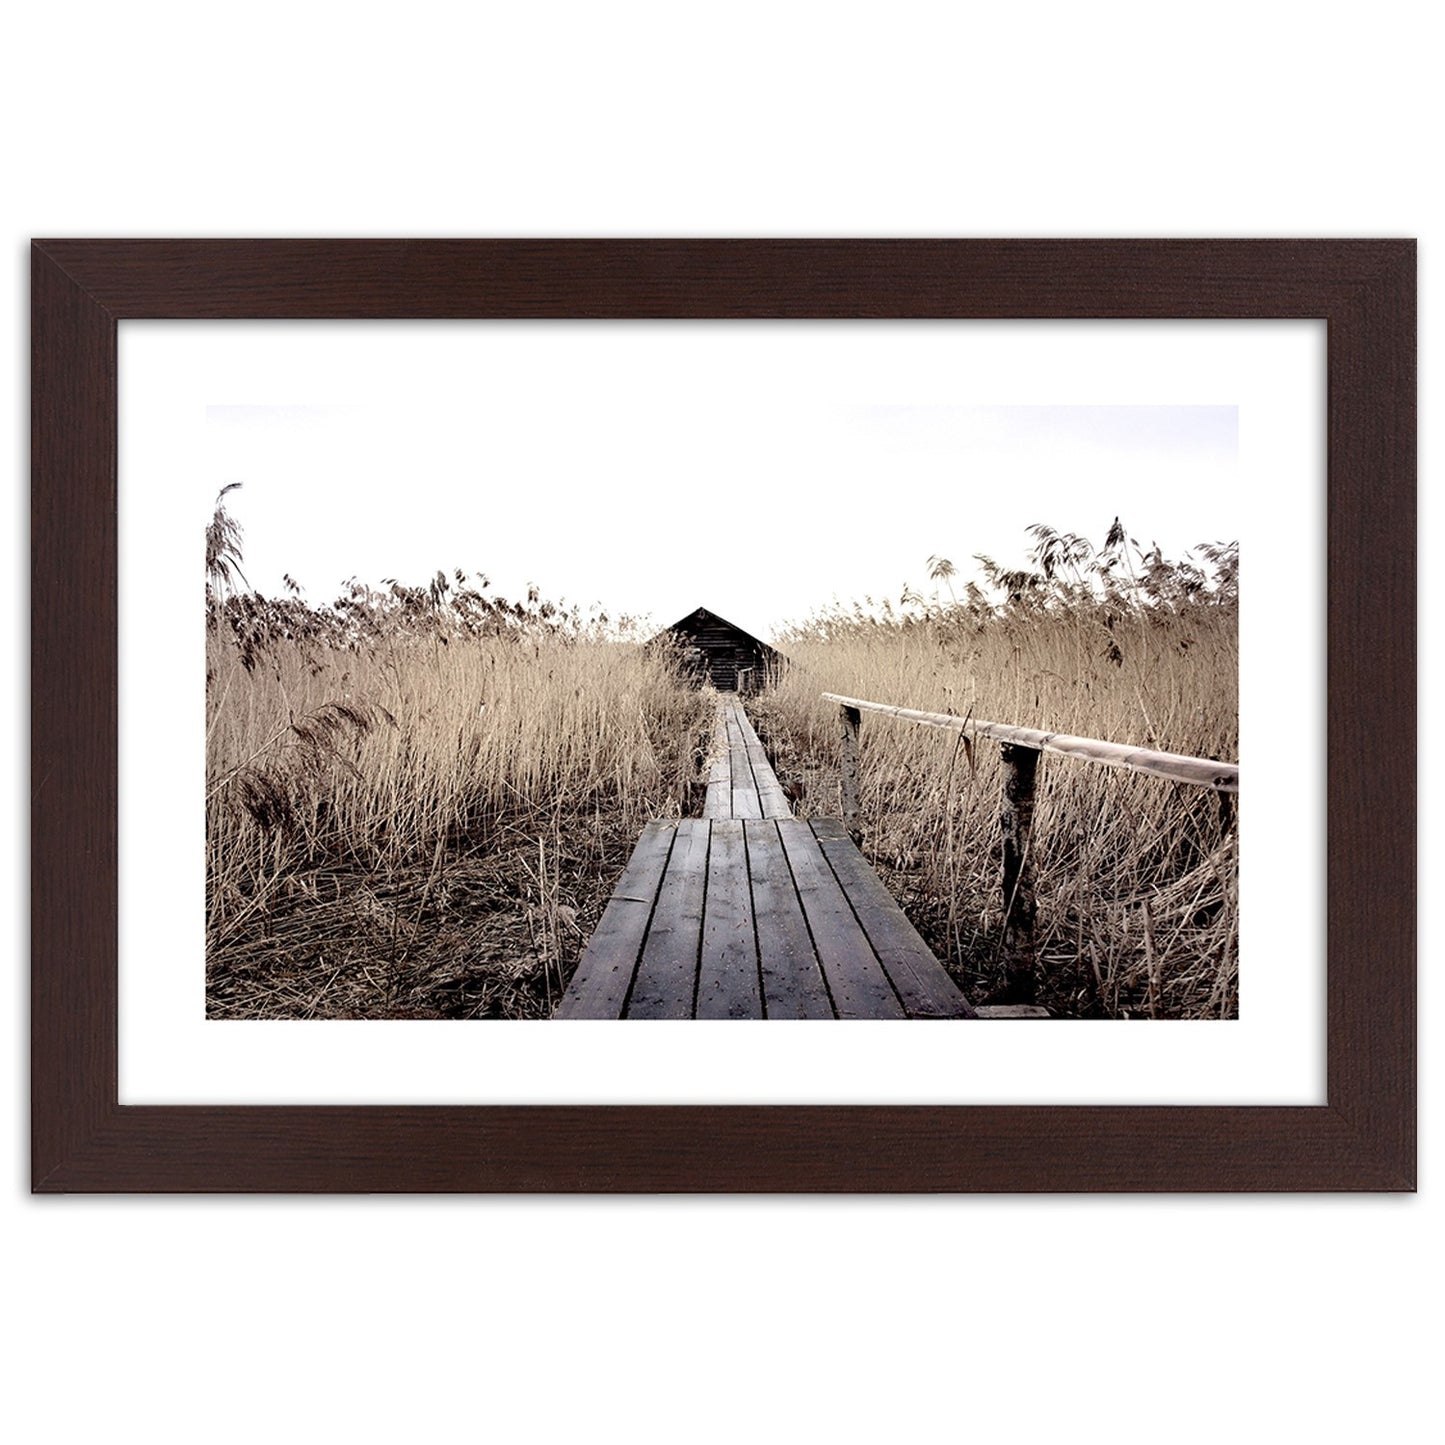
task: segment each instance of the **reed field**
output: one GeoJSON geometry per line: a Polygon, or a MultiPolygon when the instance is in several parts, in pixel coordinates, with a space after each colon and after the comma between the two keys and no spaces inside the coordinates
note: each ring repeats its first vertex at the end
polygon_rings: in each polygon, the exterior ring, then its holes
{"type": "MultiPolygon", "coordinates": [[[[352,583],[328,606],[309,604],[292,582],[282,598],[259,597],[245,582],[240,533],[221,497],[207,537],[207,1014],[217,1018],[547,1018],[556,1004],[645,821],[699,814],[716,694],[687,684],[678,658],[630,620],[584,615],[531,594],[517,602],[495,596],[484,578],[437,574],[424,586],[352,583]]],[[[821,611],[776,639],[788,662],[773,686],[747,704],[798,813],[838,814],[839,719],[825,692],[1220,759],[1237,760],[1237,550],[1219,545],[1176,563],[1131,542],[1117,526],[1097,549],[1080,537],[1034,528],[1028,569],[1009,572],[981,558],[981,581],[956,588],[953,564],[930,558],[932,593],[821,611]]],[[[1238,1015],[1238,820],[1214,791],[1047,755],[1041,760],[1034,831],[1040,1002],[1068,1017],[1220,1018],[1238,1015]]],[[[1002,976],[998,746],[864,714],[861,795],[865,853],[967,995],[977,1003],[998,990],[1002,976]]]]}
{"type": "MultiPolygon", "coordinates": [[[[1177,562],[1130,540],[1117,523],[1101,545],[1044,527],[1034,528],[1028,568],[1009,572],[980,558],[984,581],[953,593],[954,567],[943,558],[931,559],[934,595],[823,611],[778,639],[792,666],[755,709],[760,729],[806,815],[838,810],[839,707],[820,698],[822,692],[1227,761],[1238,759],[1238,558],[1235,546],[1208,546],[1177,562]]],[[[1046,754],[1040,759],[1032,843],[1038,902],[1039,1000],[1062,1016],[1196,1018],[1238,1016],[1238,835],[1235,808],[1212,790],[1046,754]]],[[[1001,986],[1000,749],[995,743],[864,713],[861,732],[861,818],[865,852],[969,997],[980,1002],[1001,986]]]]}
{"type": "Polygon", "coordinates": [[[207,998],[210,1017],[547,1017],[643,824],[690,808],[711,714],[704,695],[681,685],[671,658],[625,638],[629,626],[564,610],[533,595],[520,603],[494,597],[480,579],[437,576],[424,588],[354,585],[328,608],[239,591],[239,534],[222,508],[208,538],[207,721],[207,998]]]}

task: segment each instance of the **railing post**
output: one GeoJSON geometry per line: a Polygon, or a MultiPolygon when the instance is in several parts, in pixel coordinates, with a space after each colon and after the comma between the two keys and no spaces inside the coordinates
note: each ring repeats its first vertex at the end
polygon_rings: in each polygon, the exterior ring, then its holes
{"type": "Polygon", "coordinates": [[[1033,817],[1035,784],[1039,753],[1036,749],[1006,743],[1002,745],[1003,797],[1000,819],[1002,836],[1002,878],[1004,905],[1003,951],[1007,978],[1007,1002],[1032,1003],[1036,992],[1036,967],[1034,937],[1036,911],[1030,838],[1033,817]]]}
{"type": "Polygon", "coordinates": [[[842,742],[841,755],[841,799],[844,824],[855,844],[861,846],[863,837],[860,825],[859,792],[860,729],[861,714],[858,709],[842,704],[840,712],[842,742]]]}

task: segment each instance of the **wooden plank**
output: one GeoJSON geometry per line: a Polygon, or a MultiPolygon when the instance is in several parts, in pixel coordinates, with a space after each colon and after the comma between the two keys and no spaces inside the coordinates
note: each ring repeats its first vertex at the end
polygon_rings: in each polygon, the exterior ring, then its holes
{"type": "Polygon", "coordinates": [[[976,1010],[976,1016],[981,1019],[1047,1019],[1051,1017],[1048,1009],[1038,1005],[1016,1004],[999,1004],[995,1005],[979,1005],[976,1010]]]}
{"type": "MultiPolygon", "coordinates": [[[[731,816],[732,769],[730,751],[725,746],[715,756],[710,766],[704,816],[710,818],[725,818],[731,816]]],[[[715,737],[713,743],[714,750],[719,747],[719,740],[715,737]]]]}
{"type": "Polygon", "coordinates": [[[734,701],[725,704],[725,721],[730,753],[732,772],[732,817],[737,818],[761,818],[762,810],[756,779],[748,756],[740,719],[740,706],[734,701]]]}
{"type": "Polygon", "coordinates": [[[715,717],[711,747],[712,758],[710,765],[704,816],[708,818],[731,818],[732,765],[731,750],[727,741],[725,705],[720,703],[715,717]]]}
{"type": "Polygon", "coordinates": [[[567,990],[553,1015],[559,1019],[620,1018],[674,840],[676,823],[659,819],[647,824],[587,946],[567,990]]]}
{"type": "Polygon", "coordinates": [[[717,820],[712,823],[695,1016],[700,1019],[757,1019],[763,1017],[752,900],[742,820],[717,820]]]}
{"type": "Polygon", "coordinates": [[[740,788],[735,783],[731,796],[731,817],[735,819],[761,819],[763,815],[761,800],[756,789],[740,788]]]}
{"type": "Polygon", "coordinates": [[[744,823],[765,1013],[768,1018],[809,1019],[834,1018],[834,1012],[775,821],[757,820],[744,823]]]}
{"type": "Polygon", "coordinates": [[[760,784],[759,795],[764,818],[785,818],[793,815],[791,805],[780,783],[775,778],[765,784],[760,784]]]}
{"type": "Polygon", "coordinates": [[[714,757],[710,770],[704,814],[707,818],[738,818],[751,820],[767,817],[787,817],[792,815],[786,794],[767,760],[766,753],[741,704],[735,697],[720,698],[714,725],[714,757]]]}
{"type": "Polygon", "coordinates": [[[737,709],[738,724],[758,792],[763,818],[792,817],[792,811],[782,787],[767,757],[766,750],[741,705],[737,709]]]}
{"type": "Polygon", "coordinates": [[[806,820],[784,818],[776,823],[838,1018],[895,1018],[904,1016],[904,1010],[806,820]]]}
{"type": "Polygon", "coordinates": [[[1124,744],[916,710],[824,693],[822,697],[845,707],[872,712],[922,725],[964,731],[970,735],[991,738],[1005,744],[1051,752],[1081,760],[1112,766],[1230,793],[1239,792],[1239,765],[1140,748],[1124,744]]]}
{"type": "Polygon", "coordinates": [[[972,1008],[877,875],[851,841],[844,823],[838,819],[813,819],[810,826],[841,887],[910,1017],[933,1018],[965,1018],[975,1016],[972,1008]]]}
{"type": "Polygon", "coordinates": [[[758,819],[763,817],[761,799],[751,771],[748,767],[745,753],[740,748],[734,757],[733,784],[731,798],[732,817],[739,819],[758,819]]]}
{"type": "Polygon", "coordinates": [[[711,821],[703,819],[687,819],[676,822],[676,834],[626,1006],[626,1018],[688,1018],[692,1016],[700,945],[711,821]]]}
{"type": "Polygon", "coordinates": [[[725,819],[731,817],[731,781],[730,776],[721,780],[710,780],[707,787],[703,816],[707,819],[725,819]]]}

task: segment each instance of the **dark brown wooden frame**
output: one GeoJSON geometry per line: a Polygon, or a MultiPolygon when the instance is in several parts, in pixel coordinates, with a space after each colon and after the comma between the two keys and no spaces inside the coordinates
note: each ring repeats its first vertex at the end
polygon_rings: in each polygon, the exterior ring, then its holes
{"type": "Polygon", "coordinates": [[[32,1186],[36,1191],[1031,1191],[1410,1190],[1415,1170],[1415,243],[1403,240],[995,241],[54,241],[33,245],[32,1186]],[[130,318],[488,318],[1325,318],[1328,322],[1328,1104],[1317,1107],[360,1107],[121,1107],[117,1087],[117,322],[130,318]]]}

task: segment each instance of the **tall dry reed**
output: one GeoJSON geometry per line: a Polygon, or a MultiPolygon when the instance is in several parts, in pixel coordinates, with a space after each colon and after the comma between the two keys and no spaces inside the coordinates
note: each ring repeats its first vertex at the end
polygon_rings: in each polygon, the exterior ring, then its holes
{"type": "Polygon", "coordinates": [[[438,575],[425,587],[353,585],[330,607],[309,606],[294,586],[279,600],[240,591],[240,532],[220,504],[208,535],[207,808],[209,1006],[222,1016],[545,1013],[632,838],[646,818],[680,814],[690,806],[709,714],[705,698],[680,684],[674,658],[626,638],[627,627],[552,606],[533,592],[516,604],[491,595],[484,580],[438,575]]]}
{"type": "MultiPolygon", "coordinates": [[[[1119,537],[1101,549],[1041,527],[1028,569],[1009,572],[982,558],[987,583],[941,599],[908,598],[902,607],[864,605],[818,614],[780,640],[793,664],[761,708],[762,724],[779,759],[812,779],[802,806],[822,815],[837,811],[838,710],[822,692],[1232,761],[1238,758],[1237,556],[1233,548],[1208,548],[1200,560],[1172,563],[1119,537]]],[[[1033,839],[1044,999],[1062,1013],[1099,1016],[1229,1017],[1238,1009],[1238,838],[1231,809],[1212,791],[1045,754],[1041,762],[1033,839]]],[[[1001,983],[1000,773],[998,745],[863,714],[861,811],[869,852],[974,997],[1001,983]]],[[[952,564],[933,558],[935,580],[952,583],[952,564]]]]}

